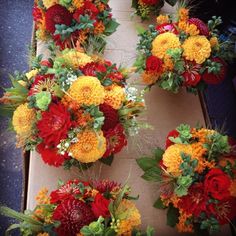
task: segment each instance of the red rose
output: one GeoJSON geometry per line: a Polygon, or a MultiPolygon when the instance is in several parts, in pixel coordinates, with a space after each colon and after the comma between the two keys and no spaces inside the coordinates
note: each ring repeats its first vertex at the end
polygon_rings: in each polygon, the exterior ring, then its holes
{"type": "Polygon", "coordinates": [[[162,60],[154,56],[149,56],[146,61],[146,70],[148,71],[159,72],[161,70],[162,64],[162,60]]]}
{"type": "Polygon", "coordinates": [[[102,194],[98,193],[95,198],[94,201],[91,206],[92,206],[92,210],[95,216],[98,218],[101,216],[105,218],[109,217],[110,215],[110,213],[108,207],[110,203],[110,200],[106,199],[102,194]]]}
{"type": "Polygon", "coordinates": [[[167,136],[166,141],[166,149],[170,146],[174,144],[169,138],[171,137],[176,138],[179,136],[179,132],[176,130],[172,130],[172,132],[171,130],[167,136]]]}
{"type": "Polygon", "coordinates": [[[143,3],[147,5],[154,5],[158,4],[159,0],[142,0],[143,3]]]}
{"type": "Polygon", "coordinates": [[[175,25],[175,24],[168,23],[164,23],[159,25],[156,27],[156,30],[161,34],[166,32],[170,32],[176,34],[178,34],[179,33],[175,25]]]}
{"type": "Polygon", "coordinates": [[[41,120],[38,121],[37,126],[37,127],[39,131],[38,136],[43,139],[44,143],[49,146],[53,146],[54,147],[58,145],[63,138],[64,140],[67,136],[68,130],[72,127],[72,123],[70,119],[70,114],[65,107],[61,104],[56,104],[52,103],[49,107],[48,111],[42,112],[42,116],[41,120]]]}
{"type": "Polygon", "coordinates": [[[229,190],[231,183],[229,176],[224,172],[220,169],[214,168],[215,169],[211,169],[205,177],[204,184],[205,193],[218,200],[222,200],[229,197],[230,196],[230,192],[229,190]]]}
{"type": "Polygon", "coordinates": [[[212,58],[212,61],[215,62],[219,63],[221,65],[220,72],[217,74],[212,73],[208,73],[207,69],[202,76],[202,78],[207,84],[211,84],[215,85],[221,83],[225,78],[227,70],[226,65],[226,64],[222,59],[215,57],[217,58],[212,58]]]}

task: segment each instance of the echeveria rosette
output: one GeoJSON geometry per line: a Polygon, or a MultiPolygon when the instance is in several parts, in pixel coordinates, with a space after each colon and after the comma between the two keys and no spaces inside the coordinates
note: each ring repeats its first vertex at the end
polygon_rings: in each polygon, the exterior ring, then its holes
{"type": "Polygon", "coordinates": [[[44,234],[63,236],[69,235],[74,236],[79,235],[88,236],[95,235],[99,236],[112,235],[116,236],[123,235],[132,235],[136,236],[140,235],[149,236],[154,236],[154,228],[148,227],[146,233],[142,233],[139,229],[141,222],[141,217],[139,211],[131,199],[135,199],[130,194],[131,189],[126,185],[122,188],[120,184],[110,180],[82,181],[78,179],[74,179],[64,183],[60,181],[57,189],[50,193],[47,189],[43,188],[36,197],[36,208],[32,211],[27,210],[25,213],[19,213],[6,207],[0,207],[0,214],[14,218],[21,223],[13,226],[8,230],[20,229],[20,235],[25,236],[29,234],[39,235],[44,234]],[[107,192],[101,191],[96,187],[103,185],[107,192]],[[109,187],[114,186],[113,189],[109,187]]]}
{"type": "Polygon", "coordinates": [[[85,50],[91,52],[103,52],[107,41],[104,38],[114,33],[119,24],[117,22],[112,16],[111,9],[107,1],[87,0],[81,1],[73,0],[61,0],[59,1],[41,1],[43,2],[35,1],[33,9],[33,15],[36,26],[36,32],[37,38],[44,41],[48,41],[52,40],[61,50],[67,48],[74,48],[76,45],[81,47],[85,50]]]}
{"type": "Polygon", "coordinates": [[[177,2],[177,0],[132,0],[132,8],[136,9],[134,14],[139,15],[142,21],[147,20],[148,20],[153,16],[157,16],[160,12],[165,3],[167,3],[172,6],[174,6],[177,2]]]}
{"type": "Polygon", "coordinates": [[[137,160],[138,165],[145,172],[141,177],[147,181],[160,183],[160,195],[153,207],[160,209],[168,208],[167,219],[167,224],[172,227],[176,227],[179,232],[189,232],[194,233],[196,229],[206,231],[210,233],[216,232],[220,230],[220,226],[228,223],[236,217],[235,209],[236,195],[235,191],[236,175],[235,169],[236,158],[233,154],[228,137],[217,131],[203,128],[192,128],[188,125],[182,124],[167,134],[166,146],[165,150],[159,148],[155,149],[153,155],[149,157],[143,157],[137,160]]]}
{"type": "Polygon", "coordinates": [[[225,79],[227,63],[232,57],[232,42],[229,40],[222,41],[222,38],[216,28],[222,23],[220,18],[215,17],[206,24],[198,18],[190,18],[188,8],[180,7],[177,11],[176,16],[163,15],[157,16],[157,26],[150,25],[148,30],[139,29],[139,34],[140,40],[137,47],[138,55],[134,65],[141,74],[142,80],[149,88],[156,84],[163,89],[174,93],[178,93],[181,87],[185,87],[188,92],[196,93],[204,89],[208,84],[215,85],[220,83],[225,79]]]}

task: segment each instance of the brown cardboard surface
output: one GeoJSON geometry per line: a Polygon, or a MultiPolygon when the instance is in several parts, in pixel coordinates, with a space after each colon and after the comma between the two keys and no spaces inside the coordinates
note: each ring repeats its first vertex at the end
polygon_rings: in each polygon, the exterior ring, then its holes
{"type": "MultiPolygon", "coordinates": [[[[146,100],[147,108],[146,117],[148,122],[153,126],[153,130],[140,131],[139,136],[129,138],[128,145],[122,152],[115,156],[115,159],[111,167],[96,163],[92,168],[80,174],[75,168],[70,171],[65,171],[61,168],[56,168],[45,165],[37,153],[33,151],[31,154],[28,189],[27,208],[32,209],[35,205],[34,197],[42,187],[47,187],[50,191],[56,188],[58,179],[66,180],[74,178],[94,178],[98,179],[107,178],[123,183],[127,182],[132,187],[134,195],[140,195],[137,205],[142,215],[142,226],[144,229],[148,225],[152,226],[157,230],[155,235],[166,236],[172,236],[177,235],[176,231],[166,225],[166,212],[153,208],[152,205],[158,196],[158,185],[148,183],[140,178],[142,172],[136,164],[135,159],[139,157],[143,154],[150,154],[151,150],[158,145],[163,147],[166,136],[168,132],[181,123],[187,123],[194,126],[198,122],[204,125],[204,120],[203,115],[198,97],[191,94],[187,94],[184,90],[175,95],[155,87],[150,92],[146,94],[146,100]]],[[[130,15],[132,11],[130,7],[131,1],[127,0],[111,0],[110,3],[113,9],[114,16],[119,21],[120,25],[116,33],[109,37],[105,58],[124,65],[132,65],[135,59],[135,50],[138,38],[137,36],[136,27],[140,22],[139,18],[134,17],[132,21],[130,15]]],[[[43,54],[46,59],[48,54],[45,43],[38,42],[37,54],[43,54]]],[[[169,6],[165,6],[164,11],[167,12],[174,11],[169,6]]]]}

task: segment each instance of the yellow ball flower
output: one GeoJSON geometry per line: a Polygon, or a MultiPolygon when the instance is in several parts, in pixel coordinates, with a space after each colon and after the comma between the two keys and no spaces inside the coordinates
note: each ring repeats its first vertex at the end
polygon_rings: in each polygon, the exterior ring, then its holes
{"type": "Polygon", "coordinates": [[[169,49],[178,48],[180,47],[180,43],[179,38],[173,33],[167,32],[162,34],[161,34],[156,37],[152,43],[152,54],[157,57],[161,59],[166,55],[166,51],[169,49]]]}
{"type": "Polygon", "coordinates": [[[118,208],[115,214],[118,218],[118,220],[120,215],[120,222],[118,226],[118,235],[129,236],[131,236],[132,232],[132,230],[140,226],[141,224],[141,216],[138,210],[133,202],[129,200],[125,199],[123,199],[118,208]]]}
{"type": "Polygon", "coordinates": [[[43,2],[43,4],[47,9],[56,4],[60,1],[57,0],[42,0],[43,2]]]}
{"type": "Polygon", "coordinates": [[[25,74],[28,79],[29,80],[35,76],[37,75],[38,71],[38,69],[33,69],[35,70],[32,70],[25,74]]]}
{"type": "Polygon", "coordinates": [[[122,104],[125,99],[125,92],[123,88],[117,85],[113,85],[111,86],[105,90],[105,103],[111,106],[116,110],[120,108],[122,104]]]}
{"type": "Polygon", "coordinates": [[[104,88],[96,77],[88,76],[79,76],[77,80],[73,82],[71,86],[67,92],[69,97],[74,100],[79,104],[77,105],[99,105],[103,103],[104,101],[105,96],[105,92],[104,88]]]}
{"type": "Polygon", "coordinates": [[[69,153],[71,153],[71,156],[79,161],[83,163],[89,163],[94,162],[101,158],[104,154],[106,150],[106,140],[104,136],[103,137],[103,132],[100,132],[96,133],[92,131],[87,130],[77,135],[79,136],[78,137],[78,142],[72,145],[69,149],[69,153]]]}
{"type": "Polygon", "coordinates": [[[198,35],[199,36],[191,36],[187,39],[184,42],[182,46],[184,51],[183,54],[183,55],[187,60],[194,61],[199,64],[202,64],[206,59],[210,57],[211,53],[211,47],[210,43],[206,37],[198,35]]]}
{"type": "Polygon", "coordinates": [[[181,153],[192,156],[193,151],[191,145],[179,144],[175,144],[170,146],[169,146],[163,155],[163,163],[167,168],[167,172],[168,172],[174,176],[176,177],[180,175],[181,174],[180,165],[183,161],[181,157],[181,153]]]}
{"type": "Polygon", "coordinates": [[[93,61],[92,58],[84,53],[78,51],[73,49],[68,49],[64,50],[62,55],[61,58],[64,59],[64,63],[67,64],[65,65],[74,69],[79,69],[77,68],[82,67],[89,63],[91,63],[93,61]]]}
{"type": "Polygon", "coordinates": [[[29,109],[27,103],[26,103],[17,107],[17,108],[14,112],[12,122],[14,129],[18,135],[23,136],[28,136],[31,132],[32,127],[36,117],[35,111],[33,109],[29,109]]]}

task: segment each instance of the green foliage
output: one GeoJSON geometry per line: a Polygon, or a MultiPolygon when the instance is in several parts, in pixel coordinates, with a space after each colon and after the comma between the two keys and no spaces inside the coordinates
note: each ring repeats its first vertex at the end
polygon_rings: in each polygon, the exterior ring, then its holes
{"type": "Polygon", "coordinates": [[[106,24],[105,25],[105,29],[104,34],[107,36],[109,36],[115,32],[117,28],[120,24],[114,19],[112,19],[106,24]]]}
{"type": "Polygon", "coordinates": [[[219,74],[220,70],[221,72],[221,67],[224,66],[220,63],[216,62],[209,59],[207,59],[205,63],[205,66],[208,72],[208,73],[212,73],[216,75],[219,74]]]}
{"type": "Polygon", "coordinates": [[[94,163],[82,163],[73,158],[70,158],[72,159],[66,160],[64,161],[63,166],[65,170],[70,170],[73,166],[78,168],[80,172],[81,171],[86,170],[90,168],[93,164],[94,163]]]}
{"type": "Polygon", "coordinates": [[[99,217],[97,221],[91,223],[87,226],[85,226],[79,231],[85,236],[100,236],[104,235],[105,228],[104,223],[104,219],[103,217],[99,217]]]}
{"type": "Polygon", "coordinates": [[[146,232],[142,232],[139,230],[135,229],[133,230],[131,235],[134,236],[154,236],[155,231],[154,228],[153,228],[149,226],[148,225],[146,232]]]}
{"type": "Polygon", "coordinates": [[[108,157],[104,158],[100,158],[99,161],[106,165],[111,166],[112,163],[114,159],[114,155],[112,154],[108,157]]]}
{"type": "Polygon", "coordinates": [[[216,34],[217,36],[219,32],[217,29],[218,26],[222,24],[222,20],[221,17],[219,17],[213,16],[211,20],[208,21],[208,27],[209,29],[212,33],[212,35],[216,34]]]}
{"type": "Polygon", "coordinates": [[[171,204],[168,208],[167,215],[167,225],[172,226],[170,227],[175,227],[175,226],[178,222],[179,212],[180,211],[171,204]]]}
{"type": "Polygon", "coordinates": [[[153,206],[158,209],[165,209],[166,207],[163,203],[160,197],[159,197],[156,201],[153,206]]]}
{"type": "Polygon", "coordinates": [[[40,110],[45,111],[48,109],[48,106],[51,102],[51,93],[49,92],[43,91],[41,92],[36,94],[35,97],[36,101],[36,105],[40,110]]]}
{"type": "Polygon", "coordinates": [[[177,0],[165,0],[165,3],[166,1],[169,5],[173,6],[179,1],[177,0]]]}
{"type": "Polygon", "coordinates": [[[211,234],[218,232],[220,229],[220,225],[218,221],[218,220],[213,217],[211,217],[207,219],[202,221],[200,227],[200,229],[205,230],[205,229],[209,231],[210,235],[211,234]]]}
{"type": "Polygon", "coordinates": [[[178,177],[177,182],[177,187],[175,189],[175,194],[180,197],[184,196],[188,194],[188,189],[191,185],[193,182],[193,178],[189,175],[185,176],[182,176],[178,177]]]}
{"type": "Polygon", "coordinates": [[[186,154],[182,152],[181,155],[181,157],[183,161],[180,165],[180,168],[182,172],[183,177],[184,176],[194,176],[195,168],[196,168],[198,164],[198,160],[196,159],[191,159],[191,156],[186,154]]]}

